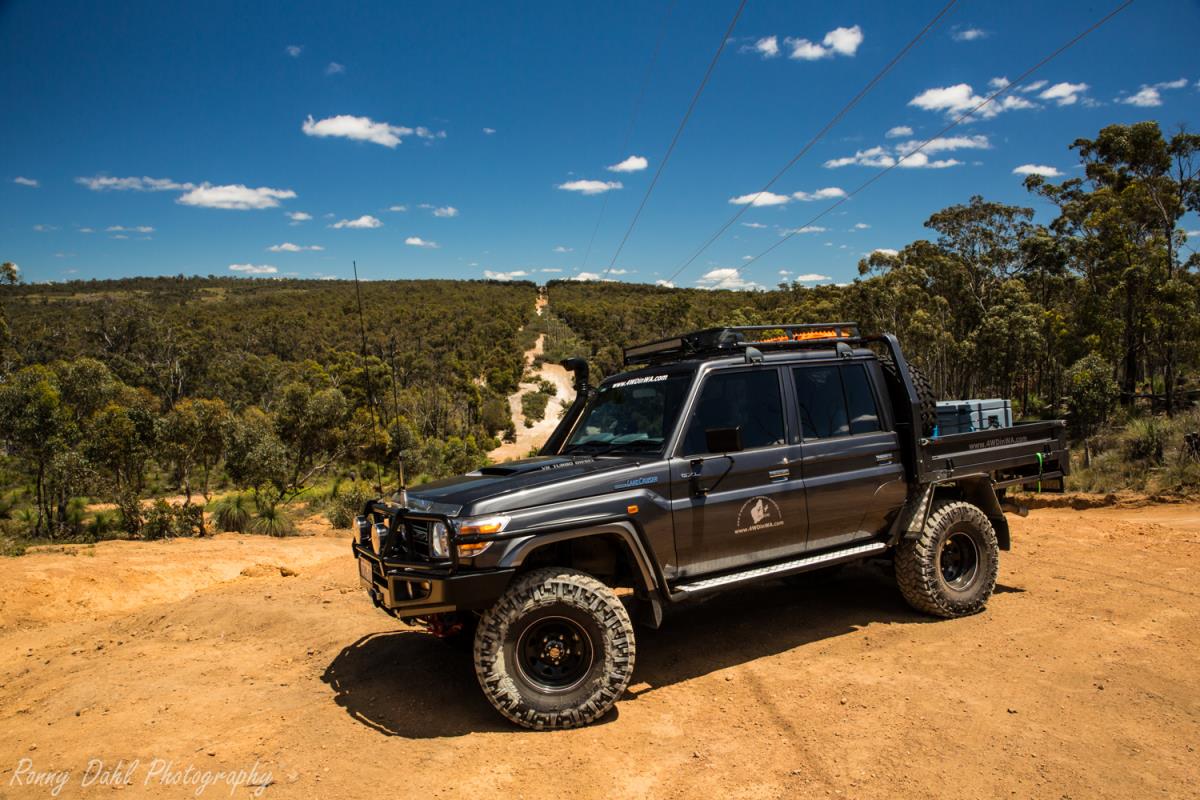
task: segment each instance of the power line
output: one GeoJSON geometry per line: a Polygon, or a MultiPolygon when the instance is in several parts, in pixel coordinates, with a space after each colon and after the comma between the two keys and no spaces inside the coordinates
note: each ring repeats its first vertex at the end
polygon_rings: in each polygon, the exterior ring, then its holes
{"type": "Polygon", "coordinates": [[[740,0],[738,7],[730,22],[710,63],[680,123],[630,224],[604,273],[606,277],[611,271],[637,223],[639,218],[663,171],[704,90],[719,59],[746,5],[748,0],[740,0]]]}
{"type": "MultiPolygon", "coordinates": [[[[627,127],[622,145],[618,152],[623,153],[627,151],[650,79],[657,62],[673,11],[677,0],[670,0],[662,22],[660,32],[650,61],[645,71],[639,92],[632,108],[630,121],[627,127]]],[[[581,264],[577,271],[585,270],[600,226],[604,218],[610,194],[606,192],[603,196],[599,213],[590,238],[581,264]]]]}
{"type": "Polygon", "coordinates": [[[760,189],[748,203],[742,205],[733,216],[718,229],[688,258],[666,280],[672,281],[689,266],[733,225],[765,193],[838,123],[850,111],[897,65],[920,40],[926,36],[958,1],[950,0],[883,68],[819,131],[760,189]]]}
{"type": "Polygon", "coordinates": [[[1102,26],[1134,2],[1126,0],[1113,10],[1020,75],[1017,79],[996,90],[976,105],[956,118],[939,131],[899,158],[891,165],[882,169],[855,189],[799,227],[791,230],[773,244],[735,269],[732,277],[738,277],[744,269],[768,254],[800,232],[817,222],[903,163],[907,159],[920,152],[933,141],[960,124],[997,98],[1017,87],[1038,70],[1102,26]]]}

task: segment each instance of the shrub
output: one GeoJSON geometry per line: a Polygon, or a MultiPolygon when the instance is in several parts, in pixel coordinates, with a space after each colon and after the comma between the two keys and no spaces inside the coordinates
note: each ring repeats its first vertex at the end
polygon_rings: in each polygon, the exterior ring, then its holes
{"type": "Polygon", "coordinates": [[[222,532],[246,533],[249,529],[251,524],[251,516],[252,502],[250,497],[243,493],[233,493],[220,498],[214,505],[214,511],[217,529],[222,532]]]}
{"type": "Polygon", "coordinates": [[[1155,416],[1135,420],[1127,427],[1124,437],[1124,449],[1128,460],[1149,462],[1152,466],[1164,464],[1164,454],[1168,432],[1167,425],[1155,416]]]}
{"type": "Polygon", "coordinates": [[[264,504],[257,512],[252,527],[252,532],[270,536],[281,537],[293,535],[296,531],[295,525],[285,507],[278,503],[264,504]]]}
{"type": "Polygon", "coordinates": [[[155,540],[175,536],[177,531],[175,508],[169,503],[161,498],[154,502],[146,513],[140,529],[141,538],[148,540],[155,540]]]}
{"type": "Polygon", "coordinates": [[[113,532],[117,530],[118,524],[117,516],[113,513],[109,512],[97,512],[91,521],[85,528],[85,535],[89,538],[95,541],[101,540],[110,537],[113,532]]]}
{"type": "Polygon", "coordinates": [[[527,426],[531,426],[530,423],[541,421],[545,416],[546,409],[550,396],[548,393],[540,391],[523,395],[521,399],[522,410],[527,426]]]}
{"type": "Polygon", "coordinates": [[[368,484],[361,481],[351,483],[348,489],[344,489],[336,496],[330,498],[326,505],[325,514],[332,526],[336,529],[350,529],[353,525],[354,518],[361,513],[367,500],[373,495],[368,484]]]}

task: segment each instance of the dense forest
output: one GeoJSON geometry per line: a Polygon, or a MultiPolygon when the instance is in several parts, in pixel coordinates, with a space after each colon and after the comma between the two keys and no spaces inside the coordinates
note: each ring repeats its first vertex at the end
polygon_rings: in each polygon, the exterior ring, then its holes
{"type": "Polygon", "coordinates": [[[838,287],[785,284],[769,291],[713,291],[603,282],[552,282],[545,316],[533,315],[538,288],[530,283],[401,281],[354,283],[181,277],[25,285],[9,267],[0,294],[0,530],[8,539],[156,535],[203,531],[201,507],[218,488],[228,493],[215,514],[222,529],[286,532],[289,504],[314,501],[316,485],[340,525],[363,493],[392,479],[402,458],[411,483],[474,468],[513,426],[505,396],[515,390],[524,370],[523,353],[538,333],[546,333],[546,359],[586,354],[600,376],[620,369],[621,346],[686,330],[728,324],[857,320],[865,330],[895,332],[944,398],[1011,397],[1021,417],[1067,417],[1082,448],[1081,488],[1200,486],[1195,439],[1183,438],[1200,427],[1200,257],[1189,245],[1182,220],[1200,211],[1200,137],[1183,131],[1166,136],[1151,122],[1109,127],[1070,146],[1080,162],[1078,176],[1056,183],[1035,175],[1024,179],[1031,201],[1052,212],[1039,224],[1032,208],[972,197],[928,217],[929,236],[894,252],[877,251],[860,263],[858,279],[838,287]],[[183,507],[145,504],[145,497],[182,493],[183,507]],[[111,516],[85,510],[95,501],[116,506],[111,516]]]}

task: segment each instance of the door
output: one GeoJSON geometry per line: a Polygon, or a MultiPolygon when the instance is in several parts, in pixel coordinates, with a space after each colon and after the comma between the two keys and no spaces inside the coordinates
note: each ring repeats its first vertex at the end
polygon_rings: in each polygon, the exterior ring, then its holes
{"type": "Polygon", "coordinates": [[[713,371],[703,378],[689,414],[683,421],[683,436],[671,461],[671,486],[677,550],[682,576],[721,571],[803,550],[806,528],[803,483],[793,466],[798,448],[790,443],[785,420],[782,370],[772,367],[742,369],[713,371]],[[743,449],[733,452],[709,452],[707,431],[736,431],[743,449]]]}
{"type": "Polygon", "coordinates": [[[898,436],[880,415],[878,398],[865,361],[797,367],[792,370],[802,438],[801,467],[808,509],[808,550],[816,551],[869,539],[884,530],[907,496],[898,436]]]}

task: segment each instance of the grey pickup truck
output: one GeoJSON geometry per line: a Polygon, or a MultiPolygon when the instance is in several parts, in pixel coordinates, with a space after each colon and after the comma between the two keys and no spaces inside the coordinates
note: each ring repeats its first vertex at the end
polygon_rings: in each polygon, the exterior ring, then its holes
{"type": "Polygon", "coordinates": [[[1012,546],[1005,512],[1025,513],[1005,497],[1011,487],[1061,491],[1070,462],[1062,421],[1030,422],[1005,429],[937,436],[935,399],[921,373],[907,363],[895,335],[861,335],[853,323],[714,328],[625,349],[626,371],[591,387],[585,360],[563,362],[575,375],[577,397],[538,456],[486,467],[369,502],[359,518],[353,549],[362,583],[374,604],[394,617],[424,625],[435,635],[469,642],[481,688],[498,711],[518,725],[539,729],[583,726],[608,712],[629,684],[636,663],[633,620],[657,628],[670,608],[713,592],[868,558],[892,558],[901,595],[917,610],[949,619],[982,611],[994,588],[1000,552],[1012,546]]]}

